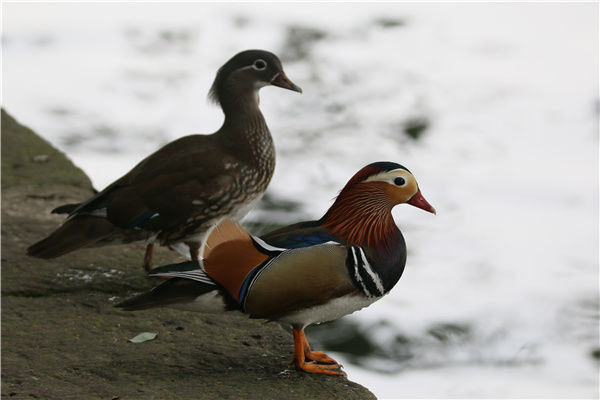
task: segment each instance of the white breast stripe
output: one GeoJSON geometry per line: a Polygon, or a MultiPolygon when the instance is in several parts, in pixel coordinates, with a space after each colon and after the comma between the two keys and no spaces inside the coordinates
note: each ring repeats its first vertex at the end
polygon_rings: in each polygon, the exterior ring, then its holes
{"type": "Polygon", "coordinates": [[[354,247],[352,247],[350,248],[353,258],[353,263],[355,275],[355,279],[360,283],[362,282],[362,279],[359,274],[358,269],[358,262],[354,247]]]}
{"type": "Polygon", "coordinates": [[[366,295],[369,295],[370,293],[367,288],[361,276],[360,275],[359,270],[360,266],[357,258],[356,249],[354,246],[350,248],[353,256],[354,262],[355,276],[356,280],[360,285],[362,287],[363,291],[366,295]]]}
{"type": "Polygon", "coordinates": [[[366,271],[373,280],[378,290],[380,295],[384,295],[384,289],[381,281],[378,274],[374,271],[373,270],[362,248],[358,246],[359,252],[360,250],[360,255],[363,261],[365,271],[366,271]]]}

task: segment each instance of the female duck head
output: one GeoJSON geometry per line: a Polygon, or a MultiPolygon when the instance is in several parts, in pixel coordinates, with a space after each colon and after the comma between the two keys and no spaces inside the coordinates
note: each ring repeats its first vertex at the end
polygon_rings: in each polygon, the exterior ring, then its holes
{"type": "Polygon", "coordinates": [[[248,50],[239,53],[234,56],[219,69],[209,94],[209,98],[215,102],[222,105],[249,94],[253,94],[260,88],[268,85],[272,85],[302,93],[302,89],[289,80],[285,74],[280,61],[276,55],[267,51],[261,50],[248,50]]]}

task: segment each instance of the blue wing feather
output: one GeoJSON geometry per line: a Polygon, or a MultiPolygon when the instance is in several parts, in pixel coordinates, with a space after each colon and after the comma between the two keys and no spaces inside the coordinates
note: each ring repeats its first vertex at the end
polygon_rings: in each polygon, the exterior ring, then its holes
{"type": "Polygon", "coordinates": [[[321,226],[319,221],[307,221],[285,227],[266,234],[261,237],[265,242],[273,246],[290,249],[308,247],[332,241],[339,242],[339,238],[332,234],[321,226]]]}

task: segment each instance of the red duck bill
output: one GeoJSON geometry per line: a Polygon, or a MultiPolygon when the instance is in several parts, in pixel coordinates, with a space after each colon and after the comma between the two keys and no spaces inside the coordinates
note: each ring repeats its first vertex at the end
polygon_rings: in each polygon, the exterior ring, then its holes
{"type": "Polygon", "coordinates": [[[430,205],[426,199],[423,196],[420,191],[421,190],[418,190],[407,203],[424,210],[430,212],[436,215],[436,211],[434,207],[430,205]]]}

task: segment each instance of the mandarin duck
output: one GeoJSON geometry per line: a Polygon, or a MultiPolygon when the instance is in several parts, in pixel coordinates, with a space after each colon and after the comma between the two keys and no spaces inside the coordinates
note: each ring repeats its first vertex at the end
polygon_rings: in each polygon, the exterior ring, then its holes
{"type": "Polygon", "coordinates": [[[436,211],[423,197],[414,177],[408,169],[393,162],[376,162],[365,167],[353,176],[339,194],[334,203],[321,219],[293,224],[258,237],[250,234],[234,221],[225,218],[211,233],[206,242],[203,259],[159,267],[149,275],[172,278],[150,291],[115,305],[126,310],[139,310],[162,306],[168,306],[203,312],[220,312],[224,310],[238,310],[252,317],[288,323],[292,326],[294,342],[294,357],[292,362],[298,370],[315,373],[342,375],[341,367],[336,361],[322,352],[311,350],[304,332],[306,326],[336,319],[365,307],[380,299],[392,289],[402,275],[406,260],[406,245],[402,234],[394,222],[391,211],[396,204],[407,203],[432,213],[436,211]]]}
{"type": "Polygon", "coordinates": [[[301,89],[288,79],[277,56],[269,52],[260,50],[248,50],[237,54],[223,65],[218,71],[210,92],[209,97],[222,107],[225,116],[224,123],[218,131],[209,135],[198,134],[186,136],[169,143],[137,164],[132,170],[97,194],[80,204],[68,204],[57,208],[52,212],[69,214],[66,221],[46,238],[27,248],[28,255],[45,259],[54,258],[83,247],[93,247],[109,244],[145,241],[147,245],[143,266],[147,270],[152,270],[154,243],[177,246],[182,243],[188,244],[191,260],[199,260],[201,244],[210,230],[224,217],[237,220],[244,216],[265,191],[274,171],[275,153],[272,137],[259,107],[258,90],[269,84],[301,93],[301,89]]]}

